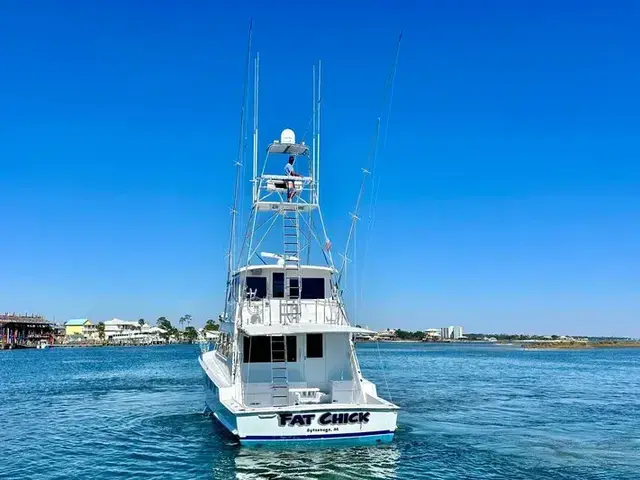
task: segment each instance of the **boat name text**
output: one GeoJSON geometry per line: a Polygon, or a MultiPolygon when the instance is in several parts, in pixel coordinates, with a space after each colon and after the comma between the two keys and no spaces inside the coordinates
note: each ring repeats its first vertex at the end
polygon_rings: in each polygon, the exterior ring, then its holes
{"type": "MultiPolygon", "coordinates": [[[[353,412],[335,413],[327,412],[321,414],[317,419],[317,424],[322,425],[362,424],[369,422],[370,412],[353,412]]],[[[299,414],[283,413],[278,415],[279,419],[279,426],[309,426],[316,417],[316,414],[299,414]]]]}

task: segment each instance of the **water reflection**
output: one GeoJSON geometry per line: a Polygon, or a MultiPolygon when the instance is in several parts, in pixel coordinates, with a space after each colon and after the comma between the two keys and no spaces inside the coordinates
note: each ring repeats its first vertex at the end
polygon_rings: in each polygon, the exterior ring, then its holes
{"type": "Polygon", "coordinates": [[[383,446],[339,448],[318,447],[314,448],[301,446],[295,449],[273,448],[266,449],[252,448],[239,448],[235,458],[236,478],[243,480],[268,478],[291,479],[343,478],[352,480],[357,479],[385,479],[396,478],[396,470],[400,456],[400,452],[395,443],[383,446]]]}

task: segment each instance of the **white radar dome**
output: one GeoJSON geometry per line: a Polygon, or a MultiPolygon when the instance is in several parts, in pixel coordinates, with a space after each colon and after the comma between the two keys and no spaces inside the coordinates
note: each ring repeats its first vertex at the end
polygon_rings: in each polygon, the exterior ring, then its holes
{"type": "Polygon", "coordinates": [[[295,144],[295,133],[290,129],[284,129],[281,134],[281,138],[280,143],[283,144],[295,144]]]}

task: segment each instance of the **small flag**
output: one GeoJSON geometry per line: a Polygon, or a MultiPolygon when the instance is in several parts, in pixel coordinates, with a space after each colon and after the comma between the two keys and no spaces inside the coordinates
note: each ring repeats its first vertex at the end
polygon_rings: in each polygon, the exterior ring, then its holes
{"type": "Polygon", "coordinates": [[[328,238],[327,238],[325,242],[325,249],[328,251],[330,251],[332,244],[328,238]]]}

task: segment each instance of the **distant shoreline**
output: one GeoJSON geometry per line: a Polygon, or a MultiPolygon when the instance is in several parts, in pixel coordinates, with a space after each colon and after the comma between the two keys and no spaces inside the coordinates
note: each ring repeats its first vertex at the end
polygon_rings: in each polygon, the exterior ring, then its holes
{"type": "Polygon", "coordinates": [[[598,342],[578,342],[573,341],[569,342],[563,342],[533,343],[522,345],[523,350],[564,350],[587,349],[627,348],[640,348],[640,341],[598,342]]]}

